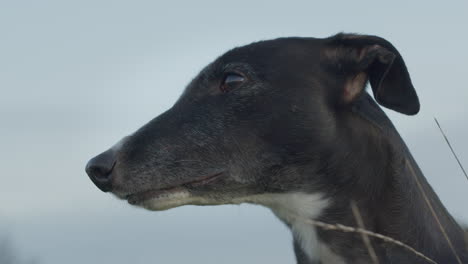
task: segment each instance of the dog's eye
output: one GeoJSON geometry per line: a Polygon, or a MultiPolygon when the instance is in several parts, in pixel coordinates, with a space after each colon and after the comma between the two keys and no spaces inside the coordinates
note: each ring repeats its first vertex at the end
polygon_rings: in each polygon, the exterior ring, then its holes
{"type": "Polygon", "coordinates": [[[240,84],[245,80],[245,77],[237,73],[227,73],[224,77],[224,78],[221,84],[220,88],[222,92],[227,92],[238,86],[240,84]]]}

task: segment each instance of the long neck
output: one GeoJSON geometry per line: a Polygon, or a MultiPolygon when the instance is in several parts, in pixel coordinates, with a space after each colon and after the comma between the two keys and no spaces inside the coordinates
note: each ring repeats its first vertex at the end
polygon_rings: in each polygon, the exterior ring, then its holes
{"type": "MultiPolygon", "coordinates": [[[[383,194],[380,202],[383,206],[375,215],[375,224],[378,232],[404,242],[439,263],[458,263],[462,260],[468,261],[466,253],[466,247],[462,230],[443,205],[421,172],[411,155],[407,152],[407,156],[402,160],[397,162],[401,165],[401,170],[397,173],[391,176],[390,185],[383,194]]],[[[401,258],[404,259],[408,258],[409,252],[397,254],[402,251],[395,248],[387,252],[388,257],[397,261],[401,258]]]]}
{"type": "MultiPolygon", "coordinates": [[[[350,200],[354,200],[357,204],[366,229],[398,240],[410,246],[438,263],[460,263],[468,263],[468,256],[463,231],[450,215],[426,180],[403,141],[389,120],[380,109],[367,103],[359,111],[365,113],[353,120],[353,128],[347,130],[349,145],[344,147],[346,156],[342,159],[344,163],[340,167],[346,169],[336,172],[335,177],[346,177],[354,180],[336,194],[335,204],[322,216],[322,220],[334,223],[356,226],[356,220],[350,209],[350,200]],[[360,118],[363,125],[370,124],[366,129],[355,129],[360,118]]],[[[360,259],[367,254],[367,249],[359,236],[349,234],[345,235],[337,231],[328,231],[318,230],[318,237],[345,259],[360,259]]],[[[372,239],[372,243],[382,263],[428,263],[424,259],[401,247],[378,239],[372,239]]]]}

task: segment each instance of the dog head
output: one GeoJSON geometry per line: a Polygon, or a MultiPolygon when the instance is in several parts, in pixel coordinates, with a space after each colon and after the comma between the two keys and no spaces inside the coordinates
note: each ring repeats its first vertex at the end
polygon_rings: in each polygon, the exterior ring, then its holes
{"type": "Polygon", "coordinates": [[[345,34],[340,34],[324,39],[306,38],[283,38],[258,42],[228,51],[206,67],[191,81],[173,107],[154,119],[110,149],[90,160],[85,169],[91,179],[101,190],[110,192],[132,204],[152,210],[162,210],[187,204],[204,205],[235,203],[254,200],[256,196],[269,193],[298,192],[330,192],[348,181],[353,181],[352,176],[344,178],[333,177],[338,158],[336,151],[348,151],[347,146],[351,140],[348,134],[355,124],[365,122],[353,111],[353,107],[366,95],[364,91],[367,83],[371,85],[375,100],[383,106],[405,114],[416,114],[419,110],[419,102],[402,57],[389,42],[379,37],[345,34]]]}

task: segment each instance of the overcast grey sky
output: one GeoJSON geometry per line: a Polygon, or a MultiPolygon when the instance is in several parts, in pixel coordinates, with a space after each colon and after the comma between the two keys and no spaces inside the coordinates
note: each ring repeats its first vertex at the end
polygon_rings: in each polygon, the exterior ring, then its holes
{"type": "Polygon", "coordinates": [[[294,263],[290,233],[268,210],[257,206],[184,207],[162,212],[147,212],[130,206],[98,191],[84,173],[84,166],[88,159],[111,145],[172,105],[186,84],[204,66],[227,49],[254,41],[283,36],[304,36],[325,37],[341,31],[374,34],[387,38],[399,49],[405,59],[422,104],[420,115],[409,117],[387,111],[409,146],[420,166],[450,211],[459,219],[468,222],[468,184],[450,153],[432,118],[437,115],[464,165],[468,167],[467,113],[468,90],[466,85],[468,54],[468,2],[417,1],[280,1],[166,1],[45,1],[0,1],[0,234],[9,233],[24,256],[37,256],[43,264],[114,263],[294,263]]]}

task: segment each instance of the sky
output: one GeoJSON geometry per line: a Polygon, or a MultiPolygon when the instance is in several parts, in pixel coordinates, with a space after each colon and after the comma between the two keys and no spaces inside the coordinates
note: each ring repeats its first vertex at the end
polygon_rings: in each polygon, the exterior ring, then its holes
{"type": "Polygon", "coordinates": [[[0,236],[9,237],[22,257],[46,264],[111,263],[229,263],[294,263],[290,232],[268,209],[251,205],[206,207],[186,206],[162,212],[149,212],[131,206],[99,191],[88,178],[83,169],[87,161],[171,106],[187,84],[204,66],[229,49],[255,41],[286,36],[326,37],[342,31],[383,36],[397,47],[405,60],[421,102],[421,113],[410,117],[386,110],[405,140],[426,176],[450,212],[461,222],[468,223],[468,181],[462,173],[433,120],[437,116],[462,163],[468,168],[468,121],[466,77],[468,73],[467,1],[451,1],[449,5],[441,1],[395,1],[390,2],[368,1],[208,1],[52,1],[39,1],[0,1],[0,236]]]}

